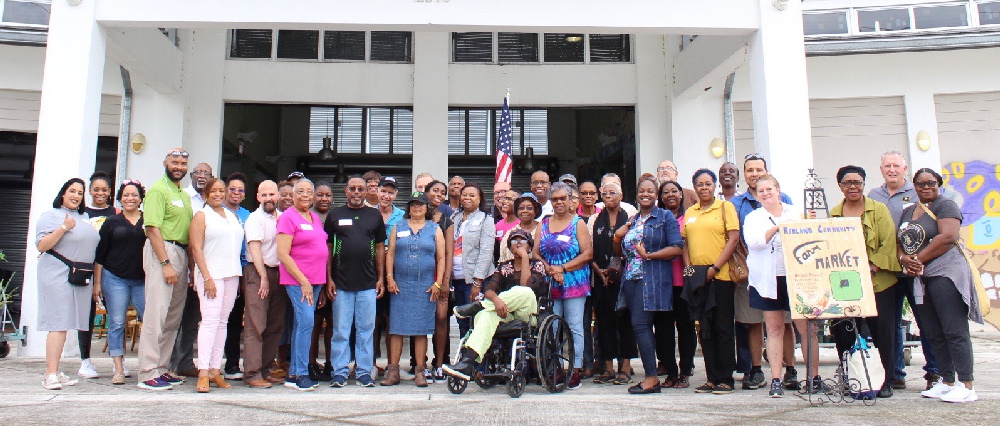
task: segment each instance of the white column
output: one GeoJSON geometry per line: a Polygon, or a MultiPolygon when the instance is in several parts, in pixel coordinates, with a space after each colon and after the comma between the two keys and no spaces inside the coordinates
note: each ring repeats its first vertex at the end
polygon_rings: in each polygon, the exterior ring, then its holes
{"type": "Polygon", "coordinates": [[[667,63],[666,44],[670,42],[680,43],[677,37],[651,34],[638,34],[633,36],[636,74],[636,95],[635,122],[637,175],[647,172],[655,173],[658,163],[674,156],[672,129],[670,82],[668,78],[670,68],[667,63]]]}
{"type": "MultiPolygon", "coordinates": [[[[63,1],[53,1],[51,11],[43,79],[35,162],[25,267],[21,324],[29,329],[27,344],[19,353],[28,356],[44,356],[46,333],[37,331],[38,310],[37,265],[38,252],[35,247],[35,224],[42,213],[52,208],[52,200],[64,181],[72,177],[87,178],[94,171],[102,88],[104,75],[106,34],[94,19],[95,1],[85,1],[74,7],[63,1]]],[[[65,348],[69,354],[77,351],[75,333],[71,332],[65,348]]]]}
{"type": "Polygon", "coordinates": [[[790,193],[804,182],[808,168],[812,167],[813,162],[806,63],[804,48],[801,2],[789,1],[785,10],[779,11],[772,4],[772,0],[759,0],[760,28],[751,40],[749,68],[750,72],[754,128],[755,150],[767,157],[769,169],[790,193]]]}
{"type": "Polygon", "coordinates": [[[184,40],[188,43],[184,52],[184,63],[189,65],[184,67],[183,84],[183,91],[186,95],[185,120],[183,146],[178,140],[176,145],[184,147],[190,154],[189,168],[193,169],[195,164],[203,162],[210,164],[217,175],[221,174],[222,134],[224,105],[223,96],[227,29],[199,29],[190,31],[190,36],[184,40]]]}
{"type": "MultiPolygon", "coordinates": [[[[413,111],[413,177],[423,172],[431,173],[436,179],[448,182],[448,108],[449,96],[448,87],[450,32],[414,32],[413,111]]],[[[501,100],[502,94],[498,94],[497,100],[501,100]]]]}
{"type": "Polygon", "coordinates": [[[904,106],[907,123],[907,133],[909,152],[909,170],[910,174],[921,168],[927,167],[940,172],[942,167],[941,160],[936,112],[936,106],[933,93],[929,92],[909,92],[904,95],[904,106]],[[931,139],[930,149],[923,151],[916,145],[917,133],[922,130],[926,131],[931,139]]]}

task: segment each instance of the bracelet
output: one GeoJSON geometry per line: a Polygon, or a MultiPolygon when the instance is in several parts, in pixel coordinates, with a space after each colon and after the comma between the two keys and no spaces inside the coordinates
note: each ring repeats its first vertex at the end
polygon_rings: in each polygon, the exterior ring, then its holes
{"type": "Polygon", "coordinates": [[[387,277],[389,277],[393,276],[393,273],[390,273],[386,274],[387,277]]]}
{"type": "Polygon", "coordinates": [[[67,228],[64,224],[59,226],[61,227],[60,228],[65,231],[68,232],[69,230],[68,226],[67,228]]]}
{"type": "Polygon", "coordinates": [[[441,285],[437,282],[433,282],[435,283],[433,285],[439,289],[439,290],[441,289],[441,285]]]}

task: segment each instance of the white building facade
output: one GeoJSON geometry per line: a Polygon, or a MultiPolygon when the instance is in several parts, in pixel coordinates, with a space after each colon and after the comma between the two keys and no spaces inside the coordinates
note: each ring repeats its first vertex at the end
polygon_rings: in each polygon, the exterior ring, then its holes
{"type": "MultiPolygon", "coordinates": [[[[45,340],[33,331],[37,310],[33,224],[66,178],[88,176],[98,167],[118,169],[117,176],[152,182],[161,176],[163,155],[175,145],[189,151],[192,163],[207,162],[216,172],[242,170],[254,180],[280,179],[290,171],[304,168],[331,175],[390,165],[408,178],[425,171],[441,178],[492,161],[491,121],[509,89],[512,108],[521,108],[518,162],[523,164],[529,146],[557,172],[586,173],[588,159],[603,155],[587,146],[598,132],[615,144],[635,140],[622,156],[632,173],[653,172],[662,159],[675,160],[683,180],[701,166],[716,169],[728,158],[741,165],[744,154],[759,152],[793,195],[813,165],[836,199],[832,175],[843,164],[858,164],[869,170],[869,187],[882,183],[877,173],[878,155],[891,148],[906,153],[913,169],[979,161],[1000,165],[1000,152],[991,148],[1000,136],[1000,80],[993,76],[1000,63],[1000,2],[975,0],[910,3],[885,0],[708,0],[697,2],[627,0],[610,3],[567,1],[376,0],[357,2],[247,0],[238,9],[218,0],[153,3],[117,0],[0,0],[0,135],[35,135],[33,150],[23,144],[0,145],[0,175],[30,186],[30,207],[24,206],[28,232],[0,250],[24,250],[22,322],[30,334],[22,355],[43,355],[45,340]],[[324,135],[340,143],[337,161],[319,161],[316,153],[324,135]],[[708,147],[715,138],[732,141],[725,155],[716,158],[708,147]],[[127,142],[139,133],[146,142],[137,152],[127,142]],[[7,149],[27,159],[4,160],[7,149]],[[732,104],[732,125],[727,127],[728,105],[732,104]]],[[[995,176],[983,188],[1000,189],[995,176]]]]}

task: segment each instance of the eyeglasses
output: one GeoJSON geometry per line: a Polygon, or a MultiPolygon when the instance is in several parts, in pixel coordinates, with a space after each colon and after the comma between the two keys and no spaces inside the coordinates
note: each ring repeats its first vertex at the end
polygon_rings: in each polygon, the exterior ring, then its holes
{"type": "Polygon", "coordinates": [[[582,196],[595,196],[599,194],[595,191],[583,191],[579,194],[582,196]]]}
{"type": "Polygon", "coordinates": [[[531,184],[531,186],[541,186],[550,184],[550,182],[548,181],[532,181],[531,184]]]}
{"type": "Polygon", "coordinates": [[[569,198],[574,201],[578,201],[580,197],[575,195],[571,197],[569,198]]]}
{"type": "Polygon", "coordinates": [[[531,205],[524,205],[526,206],[521,206],[516,209],[519,211],[534,211],[534,207],[531,205]]]}
{"type": "Polygon", "coordinates": [[[528,241],[524,239],[519,238],[517,239],[512,239],[508,242],[512,245],[524,245],[528,244],[528,241]]]}
{"type": "Polygon", "coordinates": [[[192,176],[210,176],[212,175],[210,171],[201,170],[197,170],[192,172],[191,173],[192,176]]]}
{"type": "Polygon", "coordinates": [[[314,192],[311,190],[298,190],[294,191],[295,195],[313,195],[314,192]]]}
{"type": "Polygon", "coordinates": [[[670,166],[666,166],[662,167],[657,167],[657,172],[670,171],[676,172],[678,170],[674,167],[670,166]]]}
{"type": "Polygon", "coordinates": [[[352,187],[348,187],[345,189],[349,192],[363,192],[367,191],[367,187],[353,186],[352,187]]]}
{"type": "Polygon", "coordinates": [[[841,186],[845,188],[852,188],[850,187],[863,188],[865,184],[865,182],[863,181],[856,180],[854,181],[846,181],[840,182],[840,186],[841,186]]]}
{"type": "Polygon", "coordinates": [[[243,188],[228,188],[229,192],[237,194],[243,194],[245,193],[245,189],[243,188]]]}
{"type": "Polygon", "coordinates": [[[169,152],[168,151],[168,156],[180,156],[185,159],[189,157],[189,153],[187,151],[179,150],[173,150],[169,152]]]}
{"type": "Polygon", "coordinates": [[[914,181],[914,186],[918,188],[933,188],[937,186],[938,186],[938,182],[934,180],[929,181],[915,182],[914,181]]]}

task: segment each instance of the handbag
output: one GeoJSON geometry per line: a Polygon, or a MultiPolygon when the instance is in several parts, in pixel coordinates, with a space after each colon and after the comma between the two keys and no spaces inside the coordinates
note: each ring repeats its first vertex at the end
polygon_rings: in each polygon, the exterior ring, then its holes
{"type": "Polygon", "coordinates": [[[51,249],[46,252],[62,262],[69,268],[68,277],[68,281],[71,285],[78,286],[88,286],[88,280],[94,275],[94,263],[78,262],[71,261],[64,256],[54,250],[51,249]]]}
{"type": "Polygon", "coordinates": [[[864,337],[858,336],[855,345],[849,350],[844,369],[848,380],[857,380],[857,383],[850,386],[851,395],[856,399],[875,399],[880,387],[885,379],[885,371],[881,363],[878,348],[870,347],[864,337]]]}
{"type": "MultiPolygon", "coordinates": [[[[743,283],[747,282],[749,274],[747,263],[748,248],[742,242],[738,240],[731,257],[728,261],[730,278],[734,283],[743,283]]],[[[724,232],[727,245],[729,241],[728,229],[725,211],[724,204],[721,213],[723,220],[724,232]]]]}

